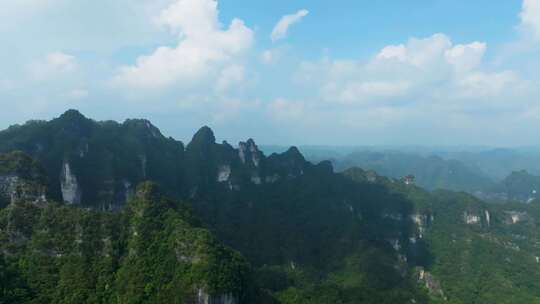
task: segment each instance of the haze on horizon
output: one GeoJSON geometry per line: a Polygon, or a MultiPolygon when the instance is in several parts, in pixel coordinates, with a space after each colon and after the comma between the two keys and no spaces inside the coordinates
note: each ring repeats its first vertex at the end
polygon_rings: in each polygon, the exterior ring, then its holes
{"type": "Polygon", "coordinates": [[[261,144],[361,146],[372,145],[403,146],[540,146],[536,132],[540,127],[540,0],[478,1],[388,1],[294,1],[281,0],[272,2],[195,0],[123,0],[113,1],[21,0],[1,2],[0,7],[0,67],[0,129],[32,119],[50,119],[73,107],[92,119],[122,121],[127,118],[148,118],[166,135],[185,141],[202,125],[212,126],[218,138],[234,143],[251,137],[261,144]]]}

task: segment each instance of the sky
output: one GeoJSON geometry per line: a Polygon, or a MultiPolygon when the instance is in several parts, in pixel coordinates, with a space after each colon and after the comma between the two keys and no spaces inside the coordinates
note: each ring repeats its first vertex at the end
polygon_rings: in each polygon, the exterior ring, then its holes
{"type": "Polygon", "coordinates": [[[399,1],[335,0],[284,0],[262,1],[228,0],[20,0],[0,1],[0,129],[34,119],[51,119],[70,109],[77,109],[92,119],[122,121],[128,118],[147,118],[165,134],[186,142],[203,125],[211,126],[219,140],[224,139],[232,143],[252,137],[260,144],[299,145],[356,145],[495,146],[499,147],[540,146],[540,6],[540,0],[419,0],[399,1]]]}

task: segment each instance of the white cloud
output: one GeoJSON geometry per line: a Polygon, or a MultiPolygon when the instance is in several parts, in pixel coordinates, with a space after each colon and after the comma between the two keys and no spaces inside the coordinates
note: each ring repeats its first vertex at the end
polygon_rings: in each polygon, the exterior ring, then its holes
{"type": "Polygon", "coordinates": [[[165,41],[166,37],[152,21],[151,17],[156,15],[172,1],[170,0],[131,0],[97,1],[45,0],[18,0],[16,1],[0,1],[0,17],[2,24],[0,31],[2,38],[3,49],[7,48],[11,51],[16,50],[24,54],[35,55],[36,52],[45,52],[57,49],[92,52],[113,52],[131,46],[151,45],[165,41]],[[96,22],[96,16],[99,16],[99,22],[96,22]]]}
{"type": "Polygon", "coordinates": [[[421,39],[417,38],[411,38],[406,45],[403,44],[386,46],[376,55],[376,59],[381,60],[393,60],[421,68],[431,68],[435,64],[447,63],[451,65],[459,72],[464,72],[475,68],[479,66],[487,49],[486,43],[476,41],[465,45],[462,44],[454,45],[448,36],[438,33],[430,37],[421,39]]]}
{"type": "Polygon", "coordinates": [[[274,101],[267,111],[281,124],[292,123],[306,126],[304,131],[309,134],[316,127],[318,135],[328,131],[328,135],[348,133],[366,137],[407,142],[405,134],[415,134],[416,141],[444,142],[445,139],[437,138],[438,133],[455,134],[455,137],[448,135],[447,140],[454,142],[497,142],[507,128],[498,127],[485,131],[484,125],[508,125],[537,104],[538,100],[532,97],[538,94],[537,84],[522,78],[519,73],[505,69],[496,69],[483,61],[488,48],[485,43],[476,41],[462,44],[454,44],[449,37],[443,34],[437,34],[424,38],[411,38],[406,43],[386,46],[367,59],[339,60],[325,57],[317,61],[302,62],[296,76],[297,84],[305,93],[299,98],[310,102],[292,102],[286,99],[274,101]],[[388,130],[395,130],[399,138],[394,138],[388,130]],[[315,118],[320,124],[309,124],[315,118]],[[491,134],[493,138],[488,138],[485,134],[491,134]]]}
{"type": "Polygon", "coordinates": [[[271,34],[271,40],[275,42],[276,41],[285,38],[287,34],[289,27],[295,23],[301,21],[301,19],[309,14],[309,10],[303,9],[296,12],[298,13],[283,16],[275,26],[271,34]]]}
{"type": "MultiPolygon", "coordinates": [[[[351,105],[373,103],[386,104],[415,103],[419,95],[431,96],[443,89],[461,87],[466,87],[468,94],[472,96],[476,91],[479,96],[493,95],[500,91],[502,87],[510,85],[505,79],[507,74],[488,73],[481,70],[481,63],[487,48],[486,43],[476,42],[454,45],[448,36],[439,33],[426,38],[410,38],[406,44],[390,45],[383,48],[372,58],[368,61],[356,60],[333,60],[326,58],[317,62],[306,62],[302,64],[297,78],[302,82],[320,88],[319,97],[328,102],[337,102],[351,105]],[[489,79],[499,84],[490,83],[489,79]]],[[[455,95],[454,91],[448,90],[447,95],[455,95]]]]}
{"type": "Polygon", "coordinates": [[[519,80],[517,76],[513,73],[508,71],[509,72],[493,73],[491,74],[479,72],[468,75],[462,79],[458,79],[457,83],[461,85],[463,88],[467,88],[468,90],[477,93],[473,95],[495,95],[499,93],[506,87],[510,85],[515,85],[519,80]]]}
{"type": "Polygon", "coordinates": [[[399,45],[390,45],[385,47],[377,54],[376,59],[381,60],[390,60],[404,63],[419,67],[425,67],[440,60],[444,54],[444,51],[448,50],[452,45],[452,43],[446,35],[438,33],[433,35],[430,37],[422,39],[414,38],[409,39],[406,45],[401,44],[399,45]]]}
{"type": "MultiPolygon", "coordinates": [[[[352,82],[345,85],[338,93],[337,100],[347,103],[356,103],[364,101],[375,100],[378,98],[387,98],[399,96],[406,94],[411,85],[406,81],[385,82],[383,81],[362,81],[360,82],[352,82]]],[[[332,93],[326,92],[327,98],[332,93]]]]}
{"type": "Polygon", "coordinates": [[[216,89],[219,91],[224,91],[236,85],[241,84],[244,80],[244,67],[239,65],[232,65],[223,69],[220,74],[217,81],[216,89]]]}
{"type": "Polygon", "coordinates": [[[527,32],[531,34],[536,40],[540,40],[540,1],[536,0],[524,0],[522,6],[522,10],[520,14],[521,23],[521,27],[527,32]]]}
{"type": "Polygon", "coordinates": [[[78,65],[76,57],[62,52],[54,52],[48,54],[41,60],[30,65],[29,69],[31,74],[34,79],[39,80],[49,80],[57,77],[64,76],[76,71],[78,69],[78,65]]]}
{"type": "Polygon", "coordinates": [[[46,65],[58,71],[63,72],[70,72],[74,70],[77,66],[75,57],[61,52],[54,52],[56,53],[51,53],[47,55],[46,60],[46,65]]]}
{"type": "Polygon", "coordinates": [[[474,42],[466,45],[456,45],[450,49],[445,51],[445,58],[447,62],[455,67],[458,72],[466,72],[476,68],[481,64],[484,55],[486,51],[487,45],[484,43],[474,42]]]}
{"type": "Polygon", "coordinates": [[[135,65],[122,67],[113,80],[114,85],[143,88],[157,88],[174,84],[182,86],[188,86],[219,74],[228,66],[236,64],[235,60],[245,51],[249,49],[253,42],[253,31],[245,25],[242,20],[234,19],[227,29],[222,29],[218,19],[217,1],[213,0],[177,0],[162,12],[158,19],[159,23],[168,27],[173,33],[178,34],[179,42],[175,48],[164,46],[157,48],[152,54],[138,58],[135,65]]]}
{"type": "Polygon", "coordinates": [[[87,90],[78,88],[79,89],[74,89],[70,91],[66,94],[66,97],[69,99],[75,100],[79,100],[87,98],[89,96],[89,92],[87,90]]]}
{"type": "Polygon", "coordinates": [[[398,45],[390,45],[385,47],[377,54],[377,58],[380,59],[396,59],[403,62],[406,61],[407,57],[407,48],[402,44],[398,45]]]}

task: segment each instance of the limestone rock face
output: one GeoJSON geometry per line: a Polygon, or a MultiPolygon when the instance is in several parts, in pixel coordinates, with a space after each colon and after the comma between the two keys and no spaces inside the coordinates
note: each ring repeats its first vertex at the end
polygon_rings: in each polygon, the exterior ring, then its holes
{"type": "Polygon", "coordinates": [[[233,295],[229,294],[225,294],[214,296],[209,295],[208,293],[203,290],[205,289],[198,289],[197,292],[197,300],[196,304],[236,304],[239,302],[238,301],[233,295]]]}
{"type": "Polygon", "coordinates": [[[81,200],[81,190],[76,177],[72,171],[71,167],[69,162],[65,161],[63,165],[63,169],[61,175],[61,188],[63,200],[68,203],[73,204],[80,204],[81,200]]]}
{"type": "Polygon", "coordinates": [[[42,203],[46,202],[45,186],[36,183],[31,181],[28,181],[17,176],[0,176],[0,196],[3,201],[9,204],[12,204],[19,201],[23,201],[37,203],[42,203]]]}
{"type": "Polygon", "coordinates": [[[463,217],[466,224],[471,225],[477,224],[481,223],[481,219],[480,216],[466,212],[464,212],[463,217]]]}
{"type": "Polygon", "coordinates": [[[36,203],[41,203],[46,201],[46,196],[45,175],[39,165],[28,156],[21,152],[13,152],[8,154],[0,154],[0,206],[10,204],[21,201],[36,203]]]}
{"type": "Polygon", "coordinates": [[[231,167],[228,165],[222,165],[218,170],[217,182],[226,182],[229,180],[231,173],[231,167]]]}
{"type": "Polygon", "coordinates": [[[411,220],[415,225],[417,229],[417,238],[422,239],[428,227],[432,224],[434,220],[434,216],[431,214],[420,213],[416,213],[409,216],[411,220]]]}
{"type": "Polygon", "coordinates": [[[239,143],[239,147],[238,154],[240,159],[243,164],[250,164],[254,166],[255,167],[259,167],[261,159],[262,159],[262,154],[259,150],[253,139],[250,139],[246,142],[241,142],[239,143]]]}
{"type": "Polygon", "coordinates": [[[47,198],[58,202],[65,201],[69,203],[97,209],[116,210],[122,208],[136,185],[146,180],[154,180],[183,195],[185,181],[182,163],[185,148],[182,143],[162,135],[159,130],[148,121],[143,119],[131,119],[121,123],[113,121],[97,121],[87,118],[77,111],[70,110],[59,117],[49,121],[31,122],[5,130],[0,132],[0,152],[23,151],[42,165],[47,177],[47,198]]]}
{"type": "Polygon", "coordinates": [[[439,297],[445,300],[446,300],[444,293],[439,281],[430,273],[426,271],[421,267],[419,267],[418,272],[418,281],[423,284],[425,285],[426,289],[428,289],[429,293],[433,296],[439,297]]]}
{"type": "Polygon", "coordinates": [[[523,222],[529,221],[530,218],[527,212],[511,211],[506,211],[505,214],[505,223],[509,225],[518,224],[518,223],[523,222]]]}
{"type": "Polygon", "coordinates": [[[145,119],[133,119],[120,123],[112,121],[94,121],[71,109],[54,120],[30,123],[0,132],[0,151],[21,150],[42,164],[48,178],[46,182],[48,199],[103,210],[120,210],[132,194],[135,185],[148,180],[155,181],[162,185],[175,197],[192,198],[219,190],[236,191],[299,178],[309,171],[318,174],[330,174],[334,171],[330,162],[315,165],[307,162],[298,149],[294,147],[283,153],[266,156],[261,152],[253,139],[245,140],[234,147],[225,142],[217,143],[213,131],[208,127],[201,127],[186,147],[182,142],[163,136],[159,130],[145,119]]]}

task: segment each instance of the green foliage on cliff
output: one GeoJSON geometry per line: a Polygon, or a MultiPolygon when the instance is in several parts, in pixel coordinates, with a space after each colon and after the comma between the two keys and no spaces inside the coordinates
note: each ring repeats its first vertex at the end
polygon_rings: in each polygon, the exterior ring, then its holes
{"type": "Polygon", "coordinates": [[[207,230],[200,228],[187,207],[162,197],[152,184],[141,185],[138,194],[122,213],[109,213],[77,208],[52,203],[43,208],[27,203],[14,204],[0,211],[0,249],[3,253],[0,258],[0,277],[3,286],[0,297],[5,303],[189,303],[195,299],[199,290],[210,295],[228,295],[245,301],[250,287],[249,277],[250,271],[249,264],[236,252],[222,246],[207,230]]]}
{"type": "MultiPolygon", "coordinates": [[[[75,111],[69,111],[54,121],[32,123],[0,132],[0,150],[21,149],[44,163],[51,181],[50,197],[59,199],[59,179],[65,163],[69,162],[83,192],[82,205],[101,210],[104,203],[115,201],[116,183],[124,181],[136,182],[146,177],[161,184],[167,193],[190,202],[195,214],[220,241],[240,252],[253,266],[253,289],[245,280],[249,268],[240,256],[230,251],[204,249],[201,254],[198,248],[219,248],[212,245],[216,242],[206,230],[190,229],[187,237],[175,214],[182,210],[143,191],[118,214],[57,206],[49,213],[36,208],[38,220],[48,213],[60,227],[35,229],[28,225],[30,244],[44,246],[47,250],[31,250],[6,234],[8,248],[22,246],[23,258],[41,251],[48,253],[27,265],[52,267],[48,261],[62,261],[69,256],[70,263],[58,265],[50,269],[19,268],[26,277],[36,281],[28,282],[31,291],[48,301],[60,290],[67,294],[70,280],[81,281],[76,299],[86,299],[94,296],[124,302],[134,299],[140,302],[160,301],[159,295],[185,297],[180,290],[193,291],[198,282],[204,278],[204,290],[217,293],[228,292],[245,294],[246,299],[260,303],[287,303],[299,295],[307,301],[346,303],[393,303],[414,300],[423,304],[424,295],[414,284],[411,271],[403,261],[408,249],[408,237],[413,230],[412,223],[407,220],[412,209],[412,203],[380,186],[358,184],[333,172],[328,161],[315,165],[306,161],[296,148],[266,157],[259,151],[252,139],[240,144],[238,150],[226,143],[217,144],[212,131],[206,127],[197,132],[185,150],[179,142],[165,138],[146,121],[127,121],[122,125],[112,122],[93,122],[75,111]],[[88,256],[91,261],[83,265],[69,247],[81,239],[74,237],[85,225],[68,222],[79,217],[78,212],[89,213],[97,234],[88,256]],[[174,260],[198,262],[186,269],[173,271],[174,260]],[[97,262],[100,276],[92,275],[86,282],[78,278],[94,269],[97,262]],[[400,240],[404,252],[396,252],[390,244],[400,240]],[[185,247],[193,254],[186,255],[176,250],[185,247]],[[39,280],[47,272],[54,277],[50,280],[39,280]],[[53,290],[51,286],[58,285],[67,287],[53,290]],[[185,240],[180,242],[174,241],[174,236],[185,240]],[[106,218],[108,225],[99,224],[106,218]]],[[[201,225],[187,221],[193,227],[201,225]]]]}
{"type": "Polygon", "coordinates": [[[81,203],[86,206],[105,209],[122,207],[114,205],[118,202],[124,202],[126,190],[146,180],[158,181],[166,191],[180,191],[182,187],[181,161],[184,150],[182,143],[163,136],[158,129],[145,120],[127,120],[121,124],[111,121],[97,122],[87,118],[75,110],[70,110],[59,117],[50,121],[30,122],[24,125],[12,127],[0,133],[0,152],[22,151],[41,163],[47,173],[49,197],[58,201],[62,201],[60,178],[64,169],[64,165],[68,163],[80,186],[83,190],[81,203]]]}
{"type": "MultiPolygon", "coordinates": [[[[33,122],[0,132],[0,151],[22,150],[44,164],[50,197],[61,202],[60,179],[64,164],[69,163],[83,193],[82,204],[76,207],[53,203],[37,204],[18,202],[0,210],[0,300],[4,303],[196,303],[208,293],[218,302],[233,298],[239,303],[283,304],[288,303],[460,303],[537,303],[540,298],[540,265],[535,257],[540,256],[539,205],[502,204],[489,205],[467,194],[444,191],[429,192],[410,184],[356,168],[335,174],[330,163],[310,164],[295,147],[281,154],[263,155],[251,139],[235,148],[227,143],[218,144],[211,129],[203,127],[185,148],[182,143],[162,136],[147,120],[129,120],[123,123],[91,121],[75,111],[69,111],[51,122],[33,122]],[[145,183],[134,192],[133,185],[147,179],[161,184],[165,196],[151,183],[145,183]],[[128,196],[134,197],[123,205],[128,196]],[[111,205],[115,212],[106,211],[111,205]]],[[[37,176],[35,162],[19,152],[0,157],[0,175],[37,176]]],[[[426,169],[429,177],[440,177],[437,170],[426,169]]],[[[461,179],[463,183],[475,184],[474,180],[461,179]]]]}
{"type": "MultiPolygon", "coordinates": [[[[419,256],[424,260],[417,263],[422,265],[424,270],[432,275],[436,283],[431,286],[432,303],[450,303],[461,304],[484,303],[540,303],[540,258],[540,232],[538,225],[540,218],[540,205],[511,203],[493,205],[483,202],[468,194],[445,191],[428,192],[413,185],[406,185],[397,181],[378,176],[375,183],[384,184],[390,190],[401,194],[415,204],[415,213],[422,215],[422,241],[426,243],[429,255],[419,256]],[[439,284],[444,296],[440,296],[434,287],[439,284]]],[[[344,174],[361,182],[367,182],[368,173],[359,169],[351,169],[344,174]]]]}
{"type": "Polygon", "coordinates": [[[44,182],[46,178],[45,173],[38,163],[33,159],[27,155],[22,152],[18,151],[14,151],[6,154],[0,154],[0,176],[17,176],[21,178],[38,181],[44,182]]]}

